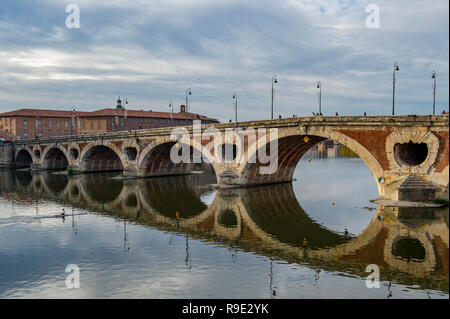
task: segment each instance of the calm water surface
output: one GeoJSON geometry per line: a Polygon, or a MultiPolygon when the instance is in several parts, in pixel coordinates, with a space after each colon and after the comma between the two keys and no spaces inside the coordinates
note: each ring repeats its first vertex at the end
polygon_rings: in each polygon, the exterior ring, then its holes
{"type": "Polygon", "coordinates": [[[215,182],[215,177],[210,174],[122,181],[111,179],[115,174],[92,174],[70,177],[53,173],[0,172],[0,298],[448,298],[449,283],[448,278],[448,209],[399,209],[380,207],[368,201],[378,197],[376,182],[362,161],[336,149],[329,149],[326,153],[310,152],[298,163],[294,183],[232,190],[215,190],[207,185],[215,182]],[[365,284],[366,268],[370,263],[380,266],[381,288],[368,289],[365,284]],[[80,268],[80,289],[67,289],[65,284],[67,264],[77,264],[80,268]],[[64,208],[68,214],[79,214],[63,219],[54,217],[64,208]]]}

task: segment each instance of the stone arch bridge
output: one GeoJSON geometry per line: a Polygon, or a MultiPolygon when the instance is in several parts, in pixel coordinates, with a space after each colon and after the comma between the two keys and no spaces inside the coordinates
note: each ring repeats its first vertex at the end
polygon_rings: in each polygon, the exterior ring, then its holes
{"type": "Polygon", "coordinates": [[[201,158],[213,167],[219,186],[230,187],[259,185],[292,181],[295,167],[306,151],[319,142],[330,139],[348,147],[362,159],[371,171],[378,187],[380,197],[395,200],[429,200],[448,196],[449,168],[449,115],[411,115],[407,116],[366,116],[304,117],[208,125],[183,128],[185,135],[174,136],[174,128],[169,128],[49,138],[45,139],[16,141],[6,150],[4,145],[0,150],[0,164],[18,167],[31,167],[38,170],[71,168],[74,172],[124,171],[124,175],[132,177],[144,177],[189,174],[196,166],[196,158],[201,158]],[[176,163],[170,153],[180,156],[185,145],[191,153],[186,160],[176,163]],[[255,137],[250,137],[252,132],[256,132],[255,137]]]}

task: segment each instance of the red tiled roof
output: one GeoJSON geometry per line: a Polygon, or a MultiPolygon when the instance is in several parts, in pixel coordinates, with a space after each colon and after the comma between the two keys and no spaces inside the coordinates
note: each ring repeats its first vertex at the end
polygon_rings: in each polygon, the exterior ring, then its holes
{"type": "Polygon", "coordinates": [[[3,113],[0,113],[0,117],[11,117],[18,116],[37,117],[35,116],[44,117],[70,117],[72,112],[68,111],[52,110],[30,109],[21,109],[17,110],[3,113]]]}
{"type": "MultiPolygon", "coordinates": [[[[118,116],[135,117],[156,118],[160,118],[171,119],[171,112],[159,112],[139,110],[119,109],[108,108],[92,112],[82,112],[82,116],[90,117],[99,116],[118,116]]],[[[207,120],[219,122],[218,120],[194,113],[188,113],[188,119],[194,119],[207,120]]],[[[186,119],[186,112],[173,112],[173,119],[186,119]]]]}
{"type": "MultiPolygon", "coordinates": [[[[139,110],[105,108],[97,111],[89,112],[78,112],[55,110],[27,109],[23,109],[2,113],[0,113],[0,117],[13,117],[17,116],[36,117],[54,117],[69,118],[74,115],[78,117],[90,117],[113,116],[117,116],[153,118],[158,118],[171,119],[171,112],[158,112],[139,110]]],[[[198,119],[208,121],[219,122],[218,120],[194,113],[188,113],[188,119],[193,120],[198,119]]],[[[173,118],[182,120],[186,119],[186,113],[184,112],[173,113],[173,118]]]]}

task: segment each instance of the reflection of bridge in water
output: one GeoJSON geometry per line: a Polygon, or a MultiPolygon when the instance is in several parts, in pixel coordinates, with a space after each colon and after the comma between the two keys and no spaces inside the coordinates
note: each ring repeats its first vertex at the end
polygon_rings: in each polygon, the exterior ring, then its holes
{"type": "Polygon", "coordinates": [[[219,190],[213,190],[202,185],[214,182],[207,175],[183,176],[159,179],[112,180],[108,174],[81,175],[69,178],[65,175],[44,173],[31,175],[28,171],[1,172],[0,194],[14,193],[17,200],[32,198],[46,198],[84,209],[109,215],[162,230],[174,232],[256,253],[297,263],[303,263],[325,270],[349,273],[366,277],[365,266],[376,263],[381,269],[381,279],[406,284],[420,285],[424,288],[436,289],[448,292],[448,255],[449,249],[448,210],[417,210],[379,207],[368,226],[359,236],[353,237],[333,231],[313,221],[301,207],[297,201],[291,184],[285,184],[254,188],[219,190]],[[206,199],[213,199],[210,206],[206,199]]]}

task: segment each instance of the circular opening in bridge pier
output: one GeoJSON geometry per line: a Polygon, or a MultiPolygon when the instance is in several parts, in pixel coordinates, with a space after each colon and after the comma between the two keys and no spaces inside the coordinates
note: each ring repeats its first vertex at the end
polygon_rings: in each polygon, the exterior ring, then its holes
{"type": "Polygon", "coordinates": [[[392,248],[392,255],[399,258],[409,261],[418,261],[420,262],[425,260],[425,256],[426,252],[424,247],[422,243],[418,239],[409,237],[397,237],[394,241],[392,248]]]}
{"type": "Polygon", "coordinates": [[[137,155],[137,149],[133,147],[126,147],[125,149],[125,153],[128,159],[128,160],[133,161],[136,159],[137,155]]]}
{"type": "Polygon", "coordinates": [[[35,157],[39,159],[41,156],[41,152],[39,150],[35,150],[34,153],[35,157]]]}
{"type": "Polygon", "coordinates": [[[396,161],[401,165],[411,166],[415,166],[419,165],[425,161],[428,155],[428,148],[426,143],[414,143],[411,141],[408,143],[401,143],[403,144],[398,143],[394,145],[394,156],[396,161]]]}
{"type": "Polygon", "coordinates": [[[71,150],[70,148],[70,157],[74,160],[78,159],[79,155],[79,151],[76,149],[72,148],[71,150]]]}
{"type": "Polygon", "coordinates": [[[227,209],[219,213],[218,219],[218,223],[222,226],[229,228],[236,228],[238,224],[237,216],[236,216],[235,212],[229,209],[227,209]]]}

